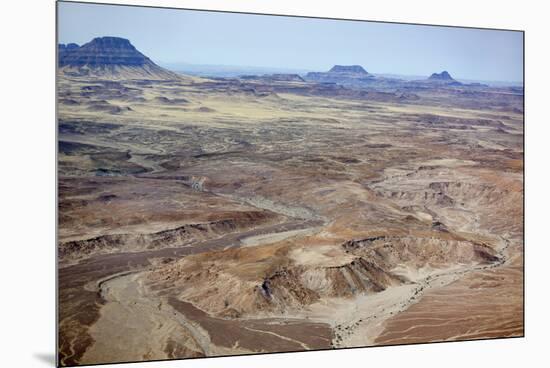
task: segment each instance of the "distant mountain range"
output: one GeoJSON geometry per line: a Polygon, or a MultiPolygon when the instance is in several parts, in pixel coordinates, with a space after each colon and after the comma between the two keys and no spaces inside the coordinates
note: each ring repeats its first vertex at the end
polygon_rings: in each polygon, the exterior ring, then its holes
{"type": "Polygon", "coordinates": [[[306,74],[309,70],[286,68],[267,67],[226,65],[202,64],[192,64],[180,62],[179,63],[169,62],[159,62],[160,65],[170,70],[185,74],[203,77],[229,78],[238,77],[245,75],[255,75],[255,76],[271,74],[297,74],[301,76],[306,74]]]}
{"type": "MultiPolygon", "coordinates": [[[[169,69],[181,71],[186,74],[220,78],[232,77],[247,80],[259,80],[275,82],[309,82],[335,84],[350,87],[368,87],[384,89],[394,89],[403,86],[414,88],[431,88],[430,86],[448,87],[459,86],[486,87],[483,83],[465,83],[455,80],[448,71],[433,74],[424,79],[414,79],[390,75],[376,75],[369,73],[362,65],[335,65],[326,72],[310,72],[279,68],[239,67],[209,65],[201,66],[189,64],[173,64],[169,69]]],[[[158,65],[135,48],[128,39],[117,37],[98,37],[81,46],[75,43],[63,44],[58,45],[58,63],[60,72],[70,76],[91,76],[109,79],[142,79],[169,80],[181,78],[181,75],[158,65]]]]}
{"type": "Polygon", "coordinates": [[[274,73],[272,74],[266,74],[258,76],[256,75],[244,75],[240,76],[240,79],[249,80],[259,80],[277,82],[277,81],[282,82],[306,82],[299,74],[291,73],[274,73]]]}

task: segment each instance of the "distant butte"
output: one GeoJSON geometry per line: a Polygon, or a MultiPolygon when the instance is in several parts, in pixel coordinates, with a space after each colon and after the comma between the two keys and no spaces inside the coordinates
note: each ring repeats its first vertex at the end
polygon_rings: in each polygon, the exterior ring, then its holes
{"type": "MultiPolygon", "coordinates": [[[[67,51],[64,56],[60,58],[60,66],[70,65],[71,66],[82,66],[86,65],[92,67],[97,67],[109,65],[140,66],[153,62],[137,50],[127,39],[116,37],[98,37],[80,47],[75,44],[70,44],[65,47],[67,51]]],[[[60,49],[63,47],[60,44],[60,49]]]]}
{"type": "Polygon", "coordinates": [[[429,80],[442,81],[455,81],[447,71],[444,71],[440,73],[434,73],[428,78],[429,80]]]}
{"type": "Polygon", "coordinates": [[[305,80],[323,83],[334,83],[347,86],[360,86],[371,83],[375,80],[375,77],[367,72],[361,65],[335,65],[327,72],[310,72],[305,75],[305,80]]]}
{"type": "Polygon", "coordinates": [[[329,73],[349,73],[364,74],[368,74],[368,73],[362,66],[358,65],[348,65],[350,66],[342,65],[334,65],[329,71],[329,73]]]}
{"type": "Polygon", "coordinates": [[[165,79],[170,79],[179,78],[176,74],[165,69],[159,66],[146,56],[140,52],[126,39],[118,37],[98,37],[83,45],[71,44],[66,45],[60,44],[58,48],[59,66],[63,72],[75,75],[92,75],[115,78],[119,77],[130,78],[165,79]]]}

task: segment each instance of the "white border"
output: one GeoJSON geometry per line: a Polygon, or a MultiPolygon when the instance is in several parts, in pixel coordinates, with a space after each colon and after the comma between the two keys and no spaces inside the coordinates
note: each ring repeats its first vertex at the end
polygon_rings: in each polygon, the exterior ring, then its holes
{"type": "MultiPolygon", "coordinates": [[[[548,96],[548,14],[543,5],[521,1],[466,0],[450,2],[411,0],[360,1],[342,0],[328,2],[303,0],[179,0],[122,1],[118,3],[299,15],[483,27],[521,29],[526,31],[526,226],[526,339],[517,339],[374,348],[306,353],[280,354],[105,366],[110,367],[226,367],[230,368],[315,367],[339,367],[350,364],[368,366],[391,367],[401,365],[409,367],[515,367],[537,361],[548,361],[543,355],[547,346],[546,331],[548,327],[548,283],[547,266],[550,245],[546,239],[546,224],[548,200],[547,149],[549,145],[548,96]]],[[[54,350],[54,316],[55,142],[54,103],[55,3],[50,0],[13,0],[2,5],[0,26],[2,41],[0,90],[2,94],[2,117],[0,121],[1,177],[2,199],[1,203],[2,228],[0,327],[2,352],[0,365],[7,367],[47,367],[54,350]]]]}

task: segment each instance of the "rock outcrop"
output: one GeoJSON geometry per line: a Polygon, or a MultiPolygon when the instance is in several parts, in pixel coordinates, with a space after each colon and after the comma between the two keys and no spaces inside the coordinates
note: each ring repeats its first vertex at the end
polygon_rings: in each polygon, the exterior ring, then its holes
{"type": "Polygon", "coordinates": [[[361,66],[359,65],[351,65],[347,66],[341,65],[334,65],[329,71],[329,73],[348,73],[363,74],[365,75],[369,73],[361,66]]]}
{"type": "Polygon", "coordinates": [[[433,73],[427,80],[428,82],[441,84],[450,85],[454,85],[458,86],[463,84],[454,79],[447,71],[443,71],[440,73],[433,73]]]}
{"type": "Polygon", "coordinates": [[[79,48],[79,45],[75,43],[70,43],[68,44],[59,44],[58,47],[58,56],[61,66],[61,61],[65,59],[71,52],[79,48]]]}
{"type": "Polygon", "coordinates": [[[428,78],[429,80],[444,81],[455,81],[447,71],[444,71],[440,73],[434,73],[428,78]]]}
{"type": "Polygon", "coordinates": [[[127,79],[177,79],[178,75],[159,66],[146,56],[137,50],[127,39],[116,37],[99,37],[81,46],[74,44],[70,44],[66,45],[60,44],[58,48],[58,58],[60,70],[66,74],[74,76],[94,76],[112,79],[126,78],[127,79]]]}
{"type": "Polygon", "coordinates": [[[351,86],[363,86],[366,84],[372,83],[375,79],[375,77],[367,72],[361,65],[335,65],[327,72],[310,72],[305,76],[305,80],[322,83],[332,83],[351,86]]]}

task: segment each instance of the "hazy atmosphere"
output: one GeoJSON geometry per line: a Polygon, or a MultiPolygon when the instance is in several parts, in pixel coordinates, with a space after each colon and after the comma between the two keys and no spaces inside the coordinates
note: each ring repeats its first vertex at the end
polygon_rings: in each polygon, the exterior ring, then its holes
{"type": "Polygon", "coordinates": [[[523,33],[515,31],[502,31],[350,21],[270,16],[122,6],[98,6],[93,4],[59,3],[59,42],[83,44],[95,37],[114,36],[127,38],[139,49],[158,63],[167,65],[179,63],[280,68],[314,71],[325,71],[335,64],[360,64],[369,72],[424,76],[438,70],[448,70],[456,79],[523,82],[523,33]]]}

